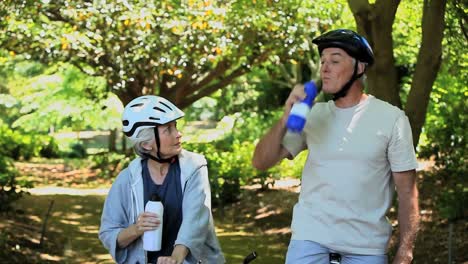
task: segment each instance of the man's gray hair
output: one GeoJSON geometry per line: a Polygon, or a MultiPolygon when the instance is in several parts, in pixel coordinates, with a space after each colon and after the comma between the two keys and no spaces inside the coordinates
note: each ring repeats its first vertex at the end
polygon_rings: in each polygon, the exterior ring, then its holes
{"type": "Polygon", "coordinates": [[[145,143],[149,142],[155,138],[154,132],[154,128],[145,128],[141,130],[140,130],[136,137],[133,139],[131,139],[131,142],[135,151],[137,155],[143,158],[146,157],[146,153],[150,152],[144,148],[142,147],[143,143],[145,143]]]}
{"type": "MultiPolygon", "coordinates": [[[[364,86],[365,84],[367,79],[367,75],[365,73],[364,71],[364,73],[361,77],[356,80],[360,81],[364,86]]],[[[368,63],[356,60],[355,58],[351,58],[353,59],[353,64],[357,62],[358,63],[363,63],[365,66],[365,70],[367,69],[368,65],[368,63]]]]}

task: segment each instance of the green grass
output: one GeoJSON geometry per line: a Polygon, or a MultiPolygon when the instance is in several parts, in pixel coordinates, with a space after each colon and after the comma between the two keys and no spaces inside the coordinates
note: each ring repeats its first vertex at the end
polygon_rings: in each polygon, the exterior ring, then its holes
{"type": "MultiPolygon", "coordinates": [[[[15,209],[23,215],[31,232],[26,232],[30,241],[38,241],[40,236],[40,229],[51,201],[55,201],[47,224],[46,241],[47,245],[40,253],[33,250],[24,250],[30,255],[24,256],[31,263],[81,263],[113,263],[110,256],[98,239],[98,231],[103,202],[106,196],[88,195],[26,195],[15,204],[15,209]],[[58,262],[48,262],[53,259],[58,262]]],[[[281,205],[280,201],[293,202],[297,194],[285,191],[270,191],[263,193],[248,190],[243,193],[242,201],[219,208],[214,209],[214,215],[217,232],[227,263],[242,263],[243,258],[254,250],[258,253],[258,258],[253,263],[257,264],[268,263],[284,263],[284,258],[289,238],[288,228],[290,215],[290,208],[280,208],[280,206],[273,206],[271,202],[281,205]]]]}
{"type": "Polygon", "coordinates": [[[236,203],[223,206],[214,210],[215,224],[217,228],[217,234],[227,261],[227,263],[242,263],[242,259],[252,251],[256,251],[258,255],[257,259],[254,263],[284,263],[286,251],[288,246],[290,235],[289,225],[292,212],[292,205],[297,199],[297,193],[291,192],[284,190],[272,190],[260,193],[253,190],[244,190],[240,201],[236,203]]]}

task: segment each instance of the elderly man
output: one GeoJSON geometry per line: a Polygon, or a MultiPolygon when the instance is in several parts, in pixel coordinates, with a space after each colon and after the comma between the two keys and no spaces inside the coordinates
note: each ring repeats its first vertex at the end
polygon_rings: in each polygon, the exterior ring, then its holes
{"type": "Polygon", "coordinates": [[[388,263],[386,252],[389,239],[391,235],[391,226],[386,217],[386,213],[391,205],[395,187],[397,192],[399,204],[398,216],[400,232],[400,240],[398,250],[393,263],[411,263],[414,243],[419,221],[418,210],[418,192],[415,181],[415,170],[417,165],[408,118],[400,109],[363,92],[364,87],[362,77],[367,67],[374,62],[373,52],[365,38],[350,30],[340,29],[326,33],[312,41],[318,46],[321,59],[321,69],[320,74],[323,92],[334,95],[333,100],[315,104],[308,115],[304,130],[300,133],[288,132],[285,125],[293,104],[305,97],[303,85],[297,85],[287,99],[283,116],[257,144],[252,162],[257,169],[266,170],[285,158],[292,159],[303,150],[308,149],[308,157],[303,170],[301,192],[293,211],[292,226],[292,235],[285,263],[340,263],[345,264],[358,263],[375,264],[388,263]]]}

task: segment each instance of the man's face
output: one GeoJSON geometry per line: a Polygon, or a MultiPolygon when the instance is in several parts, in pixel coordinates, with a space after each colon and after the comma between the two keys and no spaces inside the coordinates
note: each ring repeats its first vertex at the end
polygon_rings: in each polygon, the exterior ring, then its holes
{"type": "Polygon", "coordinates": [[[339,48],[330,47],[323,50],[321,57],[321,65],[320,74],[323,85],[322,88],[325,93],[333,94],[338,92],[351,78],[353,74],[354,70],[354,59],[346,53],[343,49],[339,48]]]}

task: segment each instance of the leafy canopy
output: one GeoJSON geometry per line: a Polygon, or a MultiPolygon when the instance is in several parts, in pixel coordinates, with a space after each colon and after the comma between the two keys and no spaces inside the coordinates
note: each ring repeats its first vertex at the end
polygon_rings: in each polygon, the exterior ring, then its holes
{"type": "Polygon", "coordinates": [[[41,1],[24,0],[19,4],[12,1],[2,2],[3,8],[8,11],[1,25],[4,29],[0,36],[0,45],[15,53],[45,62],[56,61],[68,61],[86,73],[104,77],[108,86],[124,103],[141,94],[158,93],[173,100],[183,108],[199,99],[224,87],[248,72],[254,67],[279,58],[282,62],[291,59],[299,61],[310,55],[310,36],[327,29],[334,19],[339,19],[345,6],[344,1],[300,1],[296,0],[280,1],[189,1],[41,1]]]}

